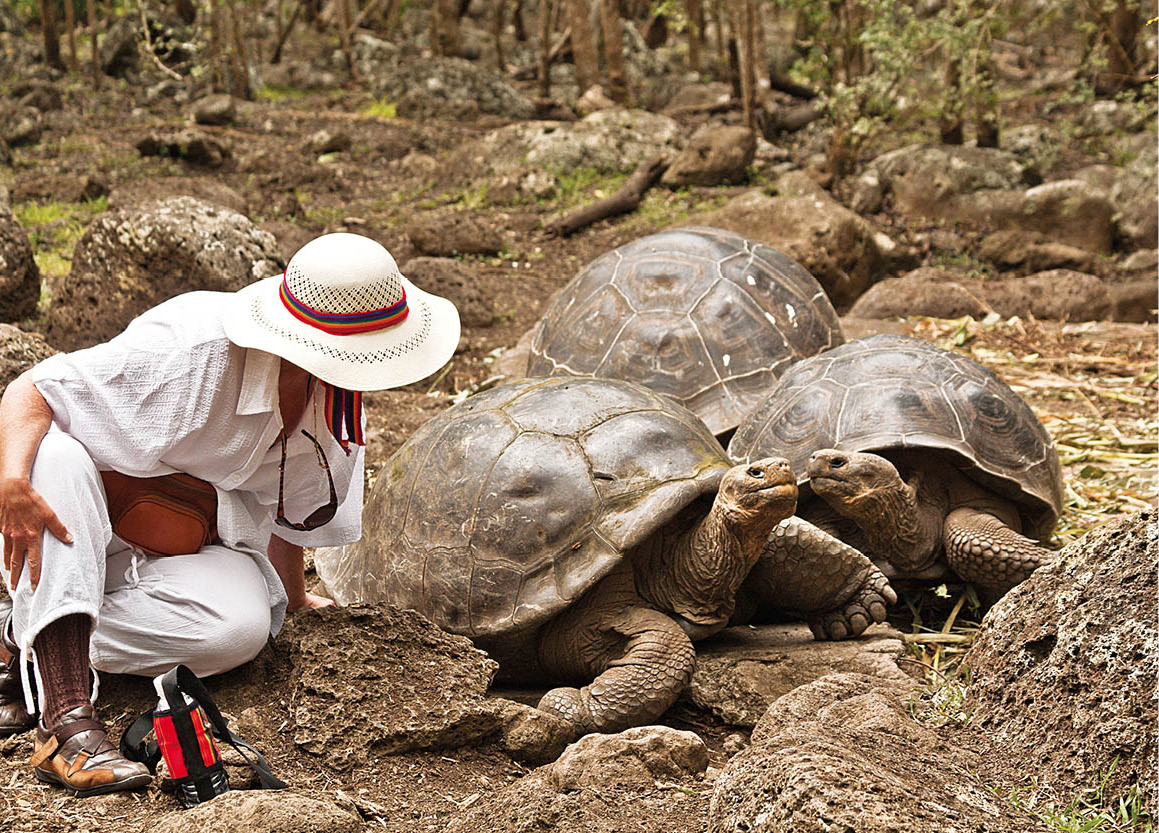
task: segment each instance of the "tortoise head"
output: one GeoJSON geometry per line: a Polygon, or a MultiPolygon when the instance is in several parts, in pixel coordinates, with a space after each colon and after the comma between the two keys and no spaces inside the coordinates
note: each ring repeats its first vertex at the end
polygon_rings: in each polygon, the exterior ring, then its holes
{"type": "Polygon", "coordinates": [[[813,492],[839,512],[843,509],[850,510],[868,500],[872,501],[905,485],[896,467],[887,459],[879,455],[869,453],[847,452],[836,449],[822,449],[812,454],[806,469],[813,492]]]}
{"type": "Polygon", "coordinates": [[[773,525],[792,514],[795,508],[798,492],[795,476],[788,461],[782,458],[765,458],[751,463],[734,466],[723,476],[718,492],[718,501],[727,517],[735,523],[761,519],[767,521],[775,516],[773,525]]]}

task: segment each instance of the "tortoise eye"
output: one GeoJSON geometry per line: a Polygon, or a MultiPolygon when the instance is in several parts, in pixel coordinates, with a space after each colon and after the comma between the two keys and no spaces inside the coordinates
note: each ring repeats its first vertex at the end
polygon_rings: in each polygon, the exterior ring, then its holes
{"type": "Polygon", "coordinates": [[[838,456],[830,459],[829,464],[831,468],[840,468],[845,466],[847,462],[846,458],[838,456]]]}
{"type": "Polygon", "coordinates": [[[757,467],[749,467],[747,472],[749,476],[760,479],[764,477],[764,471],[757,467]]]}

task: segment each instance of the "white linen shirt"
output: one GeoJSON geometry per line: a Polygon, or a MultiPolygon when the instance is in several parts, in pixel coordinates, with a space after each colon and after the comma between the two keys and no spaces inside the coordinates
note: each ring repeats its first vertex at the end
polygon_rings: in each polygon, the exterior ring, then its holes
{"type": "MultiPolygon", "coordinates": [[[[218,499],[217,533],[225,546],[254,556],[266,580],[271,604],[271,633],[276,635],[284,619],[287,597],[266,553],[271,532],[289,543],[309,547],[344,545],[361,538],[364,451],[356,446],[348,456],[326,428],[317,383],[300,423],[320,441],[329,464],[340,503],[334,519],[313,531],[297,531],[274,526],[278,497],[281,419],[278,398],[279,359],[268,353],[235,345],[226,338],[221,320],[230,293],[199,291],[175,297],[142,314],[110,342],[44,360],[32,369],[32,381],[54,412],[54,427],[81,441],[99,470],[112,470],[136,477],[153,477],[182,471],[215,485],[218,499]]],[[[299,521],[329,501],[329,487],[310,440],[297,431],[289,436],[285,483],[285,514],[290,521],[299,521]]]]}

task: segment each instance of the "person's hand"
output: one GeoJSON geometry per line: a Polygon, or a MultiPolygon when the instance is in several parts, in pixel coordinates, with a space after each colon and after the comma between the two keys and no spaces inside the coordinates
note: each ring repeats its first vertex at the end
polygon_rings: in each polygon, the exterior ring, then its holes
{"type": "Polygon", "coordinates": [[[324,607],[331,606],[335,604],[332,599],[307,592],[302,601],[297,604],[291,605],[289,612],[293,613],[299,610],[306,609],[319,609],[324,607]]]}
{"type": "Polygon", "coordinates": [[[3,537],[3,558],[5,567],[9,572],[11,589],[15,589],[26,561],[30,571],[31,586],[34,590],[39,582],[41,570],[41,557],[40,544],[43,531],[46,527],[55,537],[67,544],[74,542],[72,536],[54,512],[32,486],[28,478],[10,478],[0,481],[0,533],[3,537]]]}

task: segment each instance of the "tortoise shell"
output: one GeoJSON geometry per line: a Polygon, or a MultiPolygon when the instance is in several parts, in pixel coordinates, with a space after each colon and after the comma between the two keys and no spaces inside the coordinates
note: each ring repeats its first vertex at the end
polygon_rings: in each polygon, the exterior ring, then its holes
{"type": "Polygon", "coordinates": [[[839,319],[818,281],[794,260],[766,246],[731,232],[709,227],[687,227],[654,234],[616,248],[591,262],[561,291],[545,313],[534,334],[528,376],[593,376],[626,380],[675,397],[694,412],[718,435],[735,428],[746,413],[764,399],[773,383],[791,363],[844,342],[839,319]]]}
{"type": "Polygon", "coordinates": [[[1019,503],[1026,529],[1042,540],[1051,534],[1062,506],[1062,470],[1051,438],[1026,402],[990,371],[970,359],[921,340],[892,335],[880,335],[858,340],[797,363],[787,371],[765,401],[740,424],[729,446],[729,455],[739,462],[775,454],[787,456],[796,471],[803,474],[811,453],[824,447],[856,452],[884,452],[901,449],[936,449],[951,453],[961,471],[995,492],[1019,503]]]}
{"type": "Polygon", "coordinates": [[[317,570],[339,604],[384,600],[422,613],[446,630],[470,636],[497,636],[537,626],[563,610],[619,563],[624,554],[703,497],[705,514],[730,463],[718,441],[696,416],[670,399],[639,386],[610,380],[558,378],[521,380],[475,395],[426,422],[389,460],[373,488],[364,511],[364,535],[359,543],[318,553],[317,570]]]}

